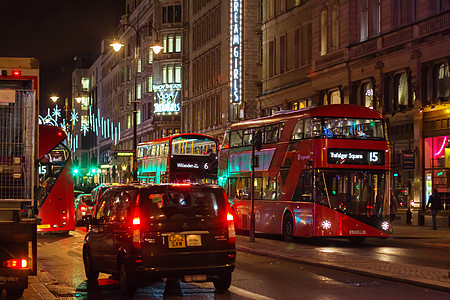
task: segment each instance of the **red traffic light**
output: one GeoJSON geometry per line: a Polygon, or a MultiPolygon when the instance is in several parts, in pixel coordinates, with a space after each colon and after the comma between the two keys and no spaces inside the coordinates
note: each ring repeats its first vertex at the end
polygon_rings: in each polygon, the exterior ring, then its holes
{"type": "Polygon", "coordinates": [[[12,74],[14,75],[12,76],[21,76],[21,71],[19,70],[13,70],[12,74]]]}

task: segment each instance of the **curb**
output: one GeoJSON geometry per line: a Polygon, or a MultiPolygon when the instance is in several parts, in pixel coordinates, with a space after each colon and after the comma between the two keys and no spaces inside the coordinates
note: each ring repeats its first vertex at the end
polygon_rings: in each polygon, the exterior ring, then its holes
{"type": "Polygon", "coordinates": [[[311,265],[316,266],[329,268],[348,272],[367,276],[410,284],[422,287],[430,288],[443,291],[450,293],[450,284],[439,284],[434,281],[423,280],[423,281],[411,279],[406,278],[396,277],[388,273],[382,272],[369,271],[356,268],[347,267],[343,266],[339,266],[329,263],[317,261],[313,261],[306,259],[297,258],[271,252],[259,250],[247,247],[239,246],[236,245],[236,250],[242,251],[285,260],[297,263],[302,263],[311,265]]]}
{"type": "Polygon", "coordinates": [[[52,299],[56,299],[56,298],[45,286],[36,276],[29,276],[28,279],[28,288],[24,291],[23,298],[24,299],[45,299],[43,300],[52,299]]]}

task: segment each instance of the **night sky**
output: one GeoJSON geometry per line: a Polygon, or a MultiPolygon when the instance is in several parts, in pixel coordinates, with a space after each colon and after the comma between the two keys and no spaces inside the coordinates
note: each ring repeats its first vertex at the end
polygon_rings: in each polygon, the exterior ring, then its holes
{"type": "Polygon", "coordinates": [[[112,39],[115,35],[118,22],[125,11],[125,0],[0,0],[0,57],[6,56],[23,57],[35,57],[40,61],[41,71],[40,95],[41,101],[41,113],[50,103],[49,98],[52,93],[57,94],[61,97],[71,97],[71,75],[75,67],[74,57],[78,55],[92,55],[96,58],[99,53],[102,39],[112,39]]]}

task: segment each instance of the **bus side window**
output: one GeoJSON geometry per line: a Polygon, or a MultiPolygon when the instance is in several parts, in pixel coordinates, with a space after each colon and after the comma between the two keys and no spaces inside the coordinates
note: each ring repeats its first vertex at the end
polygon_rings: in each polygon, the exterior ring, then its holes
{"type": "Polygon", "coordinates": [[[236,188],[236,178],[229,178],[228,181],[228,194],[230,199],[235,199],[237,195],[236,188]]]}
{"type": "Polygon", "coordinates": [[[312,121],[311,125],[312,129],[312,137],[320,137],[322,132],[321,120],[318,118],[312,118],[311,121],[312,121]]]}
{"type": "Polygon", "coordinates": [[[243,146],[248,146],[252,144],[252,129],[244,129],[243,132],[243,146]]]}
{"type": "Polygon", "coordinates": [[[242,146],[242,130],[238,130],[236,131],[232,131],[231,134],[230,143],[230,147],[238,147],[242,146]]]}
{"type": "Polygon", "coordinates": [[[277,199],[281,199],[280,198],[284,188],[285,182],[286,182],[289,171],[289,169],[281,169],[278,174],[277,177],[277,199]]]}
{"type": "Polygon", "coordinates": [[[296,190],[294,191],[292,201],[306,201],[311,202],[312,200],[312,171],[310,170],[302,170],[298,180],[296,190]]]}
{"type": "Polygon", "coordinates": [[[311,136],[311,119],[309,118],[307,119],[305,119],[304,126],[304,138],[310,138],[311,136]]]}
{"type": "Polygon", "coordinates": [[[229,147],[229,143],[230,133],[231,132],[227,131],[224,136],[222,144],[222,148],[225,148],[229,147]]]}
{"type": "Polygon", "coordinates": [[[304,124],[304,120],[302,119],[303,120],[299,120],[295,126],[291,137],[291,140],[296,140],[303,139],[303,133],[304,129],[303,128],[304,124]]]}

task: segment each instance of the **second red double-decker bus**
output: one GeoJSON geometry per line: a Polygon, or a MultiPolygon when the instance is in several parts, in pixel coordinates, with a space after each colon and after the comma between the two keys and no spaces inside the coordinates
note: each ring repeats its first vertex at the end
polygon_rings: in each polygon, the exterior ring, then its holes
{"type": "Polygon", "coordinates": [[[217,140],[211,136],[193,133],[185,133],[183,134],[177,134],[167,137],[141,143],[138,146],[137,152],[138,164],[138,178],[141,182],[148,183],[165,183],[186,182],[213,183],[217,183],[217,140]]]}
{"type": "Polygon", "coordinates": [[[42,220],[40,225],[38,225],[38,232],[56,232],[67,233],[75,228],[74,196],[73,191],[73,183],[71,169],[71,159],[70,150],[63,144],[67,137],[64,130],[58,127],[47,125],[39,125],[39,185],[36,196],[39,216],[42,220]]]}
{"type": "Polygon", "coordinates": [[[389,200],[388,196],[389,146],[386,133],[385,119],[380,112],[360,106],[343,104],[309,108],[293,112],[284,112],[271,116],[234,124],[227,130],[219,157],[219,182],[226,190],[236,216],[235,220],[237,229],[249,230],[251,206],[250,196],[251,178],[250,162],[253,133],[259,130],[262,134],[262,149],[256,152],[256,162],[254,182],[255,216],[255,229],[260,232],[283,234],[286,240],[291,240],[294,236],[305,237],[348,237],[352,240],[360,242],[366,237],[388,237],[389,224],[386,217],[389,213],[389,200]]]}

